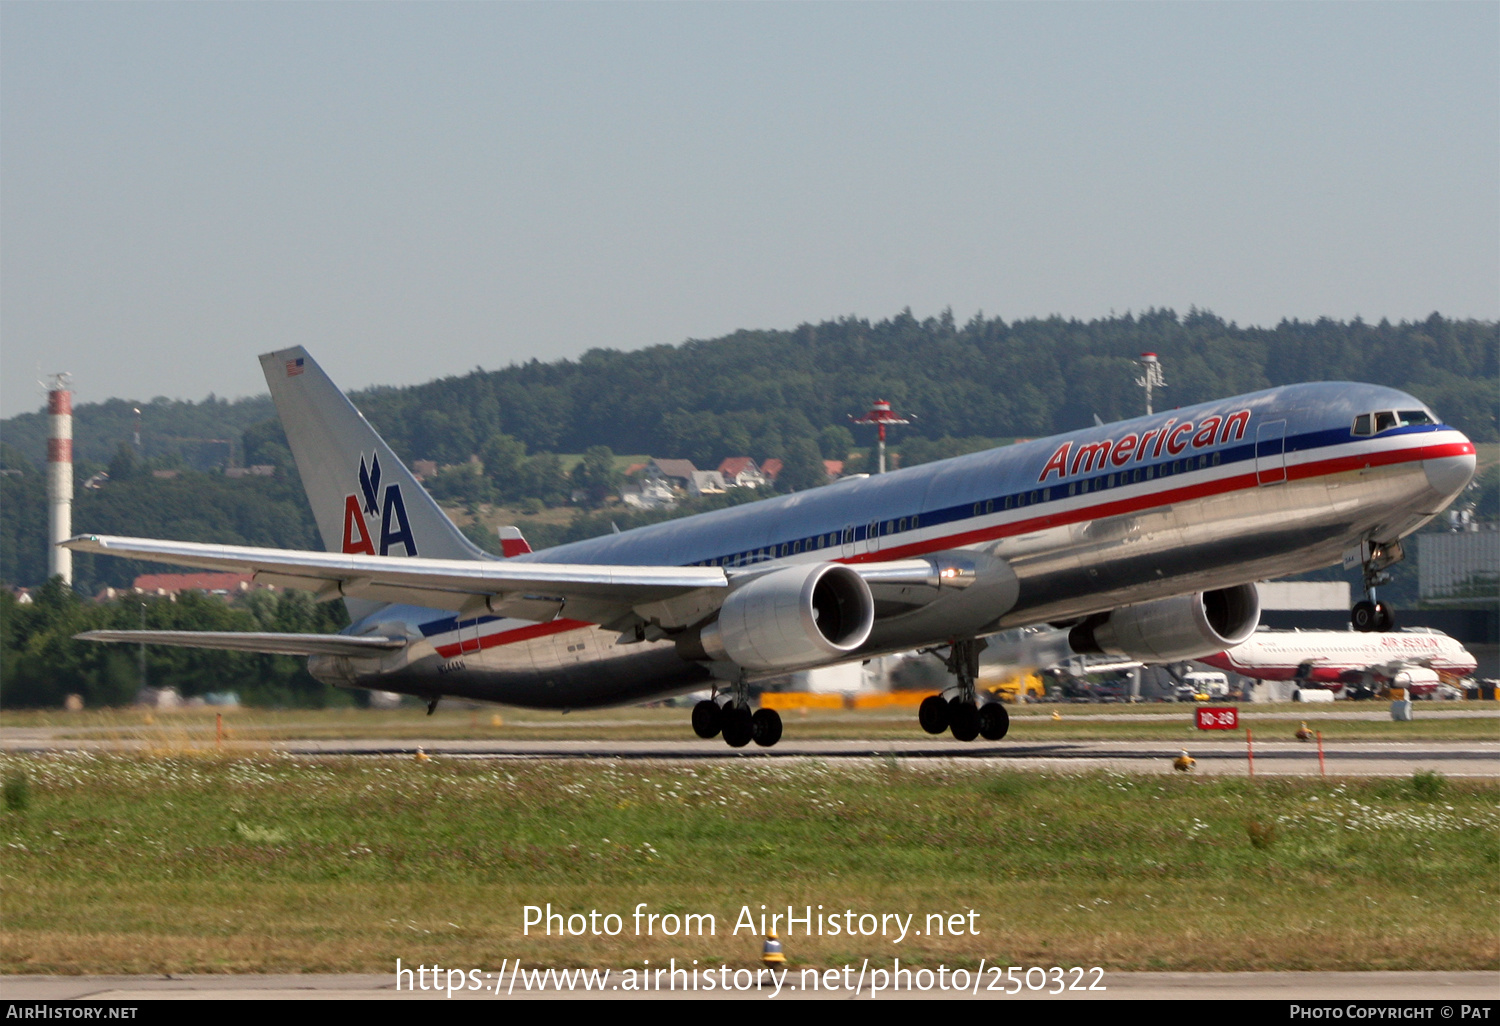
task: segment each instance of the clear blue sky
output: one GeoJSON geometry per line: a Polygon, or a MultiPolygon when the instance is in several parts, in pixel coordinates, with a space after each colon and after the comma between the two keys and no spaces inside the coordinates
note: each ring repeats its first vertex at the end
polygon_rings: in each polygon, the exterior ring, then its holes
{"type": "Polygon", "coordinates": [[[79,400],[263,392],[256,353],[302,342],[346,385],[405,384],[520,360],[576,355],[591,347],[633,348],[854,314],[878,320],[897,312],[1086,317],[1161,306],[1207,308],[1244,325],[1298,318],[1500,317],[1500,4],[1159,4],[120,4],[0,4],[0,416],[38,408],[37,371],[71,370],[79,400]]]}

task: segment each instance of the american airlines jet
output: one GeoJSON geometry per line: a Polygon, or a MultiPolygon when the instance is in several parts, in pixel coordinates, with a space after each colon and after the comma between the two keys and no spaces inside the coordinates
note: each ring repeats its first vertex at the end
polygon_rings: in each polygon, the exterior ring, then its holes
{"type": "Polygon", "coordinates": [[[539,551],[492,558],[464,538],[352,404],[300,346],[260,357],[325,545],[325,553],[87,535],[62,543],[75,550],[252,574],[257,581],[346,601],[353,623],[337,636],[97,630],[84,638],[308,655],[311,674],[336,686],[390,690],[423,697],[459,696],[522,706],[566,709],[639,702],[710,688],[714,697],[693,708],[693,730],[735,746],[776,744],[783,725],[774,709],[751,710],[749,686],[762,676],[922,648],[941,654],[954,682],[918,710],[921,727],[965,741],[1003,738],[1009,725],[1004,705],[977,702],[975,674],[986,635],[1032,624],[1068,625],[1074,650],[1158,662],[1199,658],[1250,639],[1260,618],[1255,582],[1343,561],[1365,568],[1366,599],[1353,611],[1357,627],[1386,630],[1394,617],[1374,596],[1386,568],[1403,556],[1399,540],[1441,512],[1474,476],[1475,446],[1411,396],[1390,388],[1340,382],[1286,386],[828,486],[539,551]]]}

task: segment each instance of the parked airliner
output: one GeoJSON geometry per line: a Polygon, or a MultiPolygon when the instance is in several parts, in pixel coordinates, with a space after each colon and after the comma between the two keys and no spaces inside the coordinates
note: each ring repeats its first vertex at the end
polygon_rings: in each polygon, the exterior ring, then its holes
{"type": "Polygon", "coordinates": [[[1398,684],[1421,696],[1435,692],[1442,678],[1453,680],[1474,674],[1478,661],[1459,642],[1441,631],[1421,626],[1385,633],[1365,633],[1354,631],[1259,631],[1241,644],[1200,661],[1259,680],[1299,681],[1305,686],[1325,688],[1336,693],[1347,686],[1350,697],[1369,697],[1377,684],[1398,684]]]}
{"type": "Polygon", "coordinates": [[[257,581],[346,601],[353,623],[337,636],[96,630],[80,637],[308,655],[310,673],[333,685],[404,692],[435,702],[445,694],[531,707],[570,708],[639,702],[712,687],[714,697],[693,708],[694,731],[738,745],[775,745],[783,725],[774,710],[750,708],[749,685],[761,676],[925,648],[942,655],[954,684],[918,710],[922,728],[963,740],[1003,738],[1009,718],[999,702],[979,706],[973,682],[986,635],[1031,624],[1069,625],[1073,650],[1155,662],[1200,658],[1248,640],[1260,618],[1255,582],[1346,560],[1364,565],[1369,628],[1392,618],[1372,600],[1386,568],[1401,557],[1400,539],[1440,513],[1474,476],[1475,446],[1416,399],[1395,389],[1346,382],[1291,385],[804,491],[503,559],[485,554],[464,537],[306,351],[299,347],[260,357],[327,551],[317,552],[87,535],[62,543],[75,550],[253,574],[257,581]]]}

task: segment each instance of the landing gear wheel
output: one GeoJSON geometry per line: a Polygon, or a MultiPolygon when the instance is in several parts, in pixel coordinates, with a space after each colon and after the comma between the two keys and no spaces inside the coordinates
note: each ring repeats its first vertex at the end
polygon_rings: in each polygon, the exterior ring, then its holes
{"type": "Polygon", "coordinates": [[[949,723],[949,704],[938,695],[932,695],[923,700],[919,707],[919,722],[924,731],[933,735],[941,734],[947,730],[949,723]]]}
{"type": "Polygon", "coordinates": [[[704,739],[710,739],[718,735],[722,728],[723,719],[718,704],[710,700],[703,700],[695,704],[692,711],[692,727],[697,736],[704,739]]]}
{"type": "Polygon", "coordinates": [[[754,731],[751,713],[747,707],[731,706],[723,710],[722,732],[724,739],[731,747],[740,748],[746,746],[752,740],[754,731]]]}
{"type": "Polygon", "coordinates": [[[1374,630],[1380,632],[1387,632],[1393,630],[1395,626],[1395,617],[1393,608],[1384,602],[1376,602],[1374,607],[1375,613],[1375,625],[1374,630]]]}
{"type": "Polygon", "coordinates": [[[757,745],[768,748],[774,746],[780,739],[782,735],[782,721],[776,710],[763,708],[754,713],[751,719],[752,725],[752,738],[757,745]]]}
{"type": "Polygon", "coordinates": [[[990,741],[999,741],[1007,735],[1010,720],[1008,711],[1000,702],[991,702],[979,708],[978,713],[978,724],[980,735],[990,741]]]}
{"type": "Polygon", "coordinates": [[[980,724],[979,711],[973,703],[965,702],[961,699],[954,699],[949,704],[950,731],[957,741],[968,742],[975,740],[979,736],[980,724]]]}
{"type": "Polygon", "coordinates": [[[1376,629],[1377,617],[1377,609],[1375,604],[1367,600],[1362,600],[1355,603],[1351,611],[1351,623],[1355,631],[1364,632],[1369,632],[1376,629]]]}

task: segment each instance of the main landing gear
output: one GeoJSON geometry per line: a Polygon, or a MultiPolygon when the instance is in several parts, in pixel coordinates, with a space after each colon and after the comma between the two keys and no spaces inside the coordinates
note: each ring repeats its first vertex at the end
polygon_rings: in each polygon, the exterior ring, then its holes
{"type": "Polygon", "coordinates": [[[692,724],[694,731],[700,738],[709,739],[721,734],[728,745],[737,748],[746,747],[752,740],[760,747],[773,747],[782,737],[782,721],[776,710],[763,708],[752,713],[742,685],[736,685],[722,704],[715,699],[702,700],[695,705],[692,712],[692,724]]]}
{"type": "Polygon", "coordinates": [[[1389,632],[1395,627],[1394,607],[1377,600],[1376,587],[1389,582],[1392,577],[1384,569],[1403,559],[1404,555],[1400,542],[1388,545],[1364,544],[1362,556],[1364,599],[1355,603],[1351,610],[1351,624],[1354,630],[1362,632],[1389,632]]]}
{"type": "Polygon", "coordinates": [[[981,736],[990,741],[1002,740],[1009,728],[1009,715],[1003,704],[995,700],[979,706],[975,688],[979,654],[987,644],[983,639],[965,639],[953,643],[944,659],[947,670],[956,677],[956,686],[939,695],[928,696],[921,704],[918,711],[919,723],[927,733],[936,735],[949,730],[957,741],[970,742],[981,736]]]}

